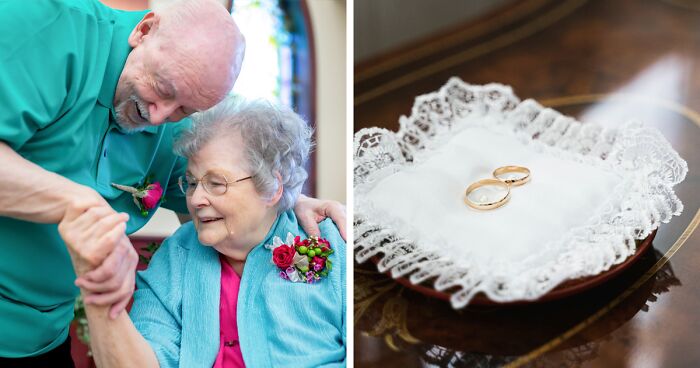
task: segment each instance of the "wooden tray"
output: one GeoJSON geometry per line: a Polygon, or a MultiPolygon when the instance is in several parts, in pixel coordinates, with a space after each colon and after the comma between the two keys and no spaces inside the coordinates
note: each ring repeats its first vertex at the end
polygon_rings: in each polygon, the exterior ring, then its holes
{"type": "MultiPolygon", "coordinates": [[[[635,253],[622,263],[614,266],[608,270],[597,275],[567,281],[561,284],[540,298],[535,300],[526,300],[502,303],[493,301],[480,292],[469,302],[468,306],[512,306],[547,302],[563,298],[583,292],[599,285],[611,279],[636,262],[640,257],[651,245],[656,233],[655,229],[645,240],[637,241],[637,249],[635,253]]],[[[394,278],[397,282],[406,287],[421,293],[427,296],[447,301],[451,298],[449,290],[445,291],[437,291],[432,286],[433,279],[428,280],[420,284],[413,284],[406,278],[403,277],[399,278],[394,278]]],[[[378,263],[380,257],[373,257],[371,262],[378,263]]],[[[385,273],[391,277],[390,270],[385,273]]]]}

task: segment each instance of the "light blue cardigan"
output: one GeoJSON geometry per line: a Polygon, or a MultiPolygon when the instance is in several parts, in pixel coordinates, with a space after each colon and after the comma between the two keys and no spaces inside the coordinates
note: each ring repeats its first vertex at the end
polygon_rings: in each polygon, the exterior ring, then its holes
{"type": "MultiPolygon", "coordinates": [[[[285,241],[288,231],[305,239],[306,235],[298,224],[293,211],[289,210],[279,215],[264,241],[253,249],[248,255],[241,278],[238,301],[237,318],[242,355],[247,367],[344,367],[346,354],[346,293],[345,244],[330,218],[320,223],[321,237],[328,239],[335,252],[329,257],[334,265],[328,277],[315,284],[295,283],[282,279],[277,268],[271,261],[271,251],[263,246],[277,236],[285,241]]],[[[212,367],[218,352],[220,340],[219,310],[221,269],[217,252],[212,248],[200,244],[193,223],[186,223],[164,242],[153,258],[147,270],[138,273],[134,302],[130,315],[136,327],[152,347],[162,367],[212,367]]]]}

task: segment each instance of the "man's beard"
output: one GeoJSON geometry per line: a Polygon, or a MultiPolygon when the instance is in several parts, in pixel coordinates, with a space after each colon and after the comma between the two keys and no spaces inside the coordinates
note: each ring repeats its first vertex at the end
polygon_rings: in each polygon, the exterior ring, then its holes
{"type": "Polygon", "coordinates": [[[115,107],[116,123],[124,130],[128,133],[133,133],[140,132],[149,126],[148,122],[150,118],[147,104],[136,95],[132,95],[127,99],[115,107]],[[126,110],[131,105],[134,110],[131,115],[142,115],[137,118],[130,117],[126,110]],[[141,117],[145,118],[146,122],[136,122],[133,120],[141,117]]]}

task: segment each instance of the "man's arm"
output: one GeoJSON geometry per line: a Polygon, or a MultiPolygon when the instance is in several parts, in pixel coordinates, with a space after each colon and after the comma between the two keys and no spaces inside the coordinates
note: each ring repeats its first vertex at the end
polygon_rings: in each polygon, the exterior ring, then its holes
{"type": "MultiPolygon", "coordinates": [[[[47,170],[23,158],[5,143],[0,140],[0,211],[0,215],[28,221],[46,223],[58,223],[63,220],[69,207],[80,213],[98,208],[103,213],[116,214],[109,204],[93,189],[74,182],[62,176],[47,170]]],[[[132,270],[128,269],[124,261],[126,253],[131,244],[119,248],[113,243],[98,247],[93,244],[86,244],[82,247],[72,250],[75,254],[88,262],[93,267],[101,266],[97,275],[82,282],[97,281],[107,286],[97,290],[93,289],[92,293],[100,293],[98,304],[114,304],[113,313],[124,308],[131,296],[133,289],[127,290],[127,277],[132,270]],[[115,253],[115,248],[122,251],[115,253]]]]}
{"type": "MultiPolygon", "coordinates": [[[[5,143],[0,140],[0,212],[0,216],[11,217],[27,221],[46,223],[58,223],[64,218],[68,208],[72,206],[78,214],[92,209],[99,209],[105,213],[117,214],[94,189],[76,183],[62,176],[46,170],[22,157],[5,143]]],[[[95,281],[107,286],[97,289],[92,289],[92,293],[99,293],[97,303],[105,305],[113,305],[112,312],[114,314],[125,307],[133,293],[133,274],[130,286],[128,278],[134,271],[124,260],[131,244],[125,244],[115,250],[115,243],[100,247],[90,244],[72,251],[78,256],[85,260],[93,267],[100,265],[97,276],[82,282],[95,281]]]]}
{"type": "Polygon", "coordinates": [[[32,222],[49,223],[57,223],[61,221],[68,205],[72,204],[84,208],[103,206],[110,207],[107,203],[97,192],[90,188],[76,183],[62,176],[44,169],[22,157],[5,143],[0,141],[0,194],[0,216],[10,217],[32,222]]]}
{"type": "Polygon", "coordinates": [[[67,81],[71,72],[65,65],[64,56],[74,51],[69,47],[77,34],[74,29],[61,34],[51,34],[52,30],[60,29],[66,20],[57,20],[56,14],[66,13],[66,6],[59,3],[48,4],[22,4],[14,2],[3,2],[0,30],[0,44],[11,46],[0,57],[0,215],[38,223],[58,223],[62,218],[68,203],[90,203],[96,206],[107,206],[106,202],[93,190],[43,168],[18,154],[25,145],[34,138],[36,133],[54,124],[61,115],[66,113],[64,104],[68,98],[67,81]],[[48,52],[42,46],[48,40],[54,40],[57,47],[48,52]],[[31,28],[38,32],[24,32],[31,28]]]}

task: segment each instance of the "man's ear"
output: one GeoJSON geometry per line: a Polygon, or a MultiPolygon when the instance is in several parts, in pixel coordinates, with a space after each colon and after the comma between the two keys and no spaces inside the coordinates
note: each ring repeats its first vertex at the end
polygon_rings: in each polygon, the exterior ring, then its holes
{"type": "Polygon", "coordinates": [[[128,40],[129,45],[134,48],[143,42],[145,38],[151,34],[154,29],[156,29],[159,23],[159,16],[153,12],[148,12],[143,18],[135,27],[129,37],[128,40]]]}

